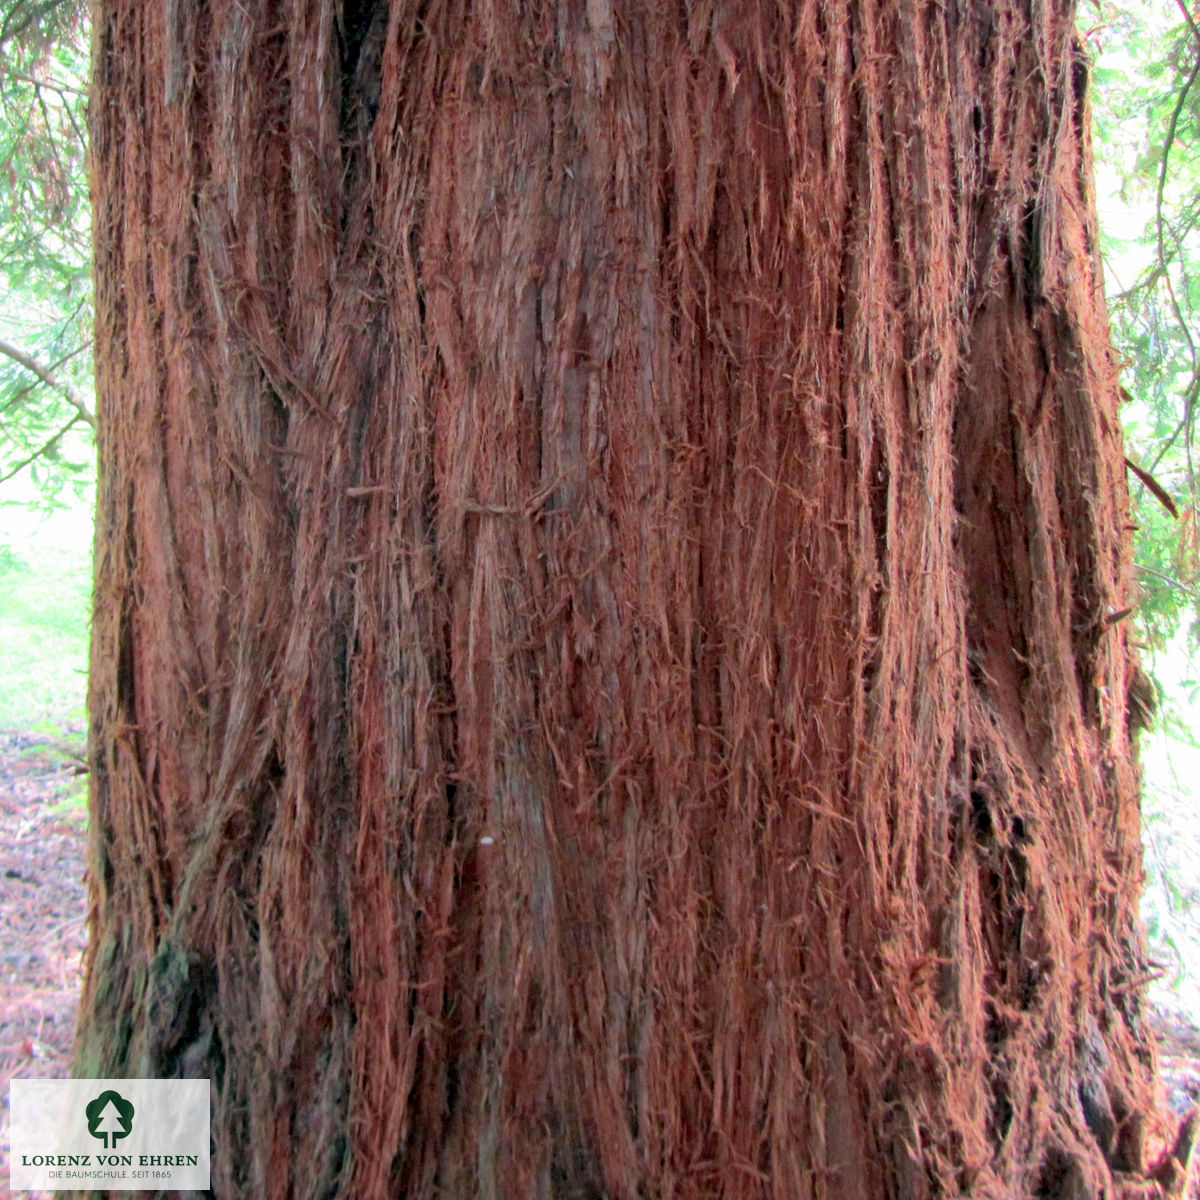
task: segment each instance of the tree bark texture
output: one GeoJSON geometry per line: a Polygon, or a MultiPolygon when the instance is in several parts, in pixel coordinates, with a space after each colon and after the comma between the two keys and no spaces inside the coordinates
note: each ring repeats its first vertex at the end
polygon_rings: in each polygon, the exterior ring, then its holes
{"type": "Polygon", "coordinates": [[[1137,780],[1127,696],[1138,675],[1118,612],[1133,603],[1116,379],[1097,264],[1083,58],[1067,0],[166,0],[101,0],[92,105],[101,486],[92,678],[92,936],[76,1069],[85,1074],[212,1077],[216,1197],[484,1200],[903,1200],[1145,1196],[1152,1061],[1142,1017],[1137,780]]]}

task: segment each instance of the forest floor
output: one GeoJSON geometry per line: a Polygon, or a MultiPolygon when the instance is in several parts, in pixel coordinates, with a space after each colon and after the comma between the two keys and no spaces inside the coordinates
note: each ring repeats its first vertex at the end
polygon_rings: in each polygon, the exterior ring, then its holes
{"type": "Polygon", "coordinates": [[[14,1077],[68,1077],[80,981],[80,959],[86,944],[86,906],[83,879],[86,848],[86,811],[78,796],[82,763],[56,738],[31,733],[0,732],[0,1182],[0,1192],[8,1182],[9,1081],[14,1077]]]}
{"type": "MultiPolygon", "coordinates": [[[[8,1133],[9,1081],[14,1077],[65,1078],[69,1073],[82,955],[86,945],[86,903],[83,879],[86,853],[86,817],[81,795],[82,765],[71,738],[30,732],[0,731],[0,1179],[8,1180],[8,1133]]],[[[1154,1011],[1153,1023],[1159,1044],[1160,1078],[1165,1104],[1180,1115],[1200,1101],[1200,1028],[1179,1011],[1154,1011]]],[[[1200,1200],[1200,1186],[1192,1194],[1200,1200]]]]}

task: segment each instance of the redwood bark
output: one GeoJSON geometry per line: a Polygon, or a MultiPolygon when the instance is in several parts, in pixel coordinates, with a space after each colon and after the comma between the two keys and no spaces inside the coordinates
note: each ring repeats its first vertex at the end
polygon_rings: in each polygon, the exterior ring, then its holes
{"type": "Polygon", "coordinates": [[[902,1200],[1143,1195],[1152,1063],[1142,1015],[1137,776],[1126,700],[1136,669],[1118,612],[1132,603],[1116,378],[1096,257],[1084,62],[1067,0],[521,0],[100,0],[92,104],[101,487],[92,679],[92,937],[77,1060],[81,1074],[212,1077],[217,1197],[491,1200],[902,1200]]]}

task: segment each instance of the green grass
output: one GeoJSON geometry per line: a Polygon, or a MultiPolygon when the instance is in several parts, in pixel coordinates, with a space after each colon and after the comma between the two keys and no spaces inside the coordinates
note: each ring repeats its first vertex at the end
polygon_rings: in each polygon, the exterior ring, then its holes
{"type": "Polygon", "coordinates": [[[46,516],[17,505],[0,505],[0,646],[0,729],[44,731],[49,736],[83,722],[91,588],[90,517],[85,509],[46,516]]]}

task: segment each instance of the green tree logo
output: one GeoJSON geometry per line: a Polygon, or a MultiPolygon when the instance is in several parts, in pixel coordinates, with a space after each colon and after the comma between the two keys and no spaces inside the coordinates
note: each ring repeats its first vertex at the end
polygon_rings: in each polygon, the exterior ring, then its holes
{"type": "Polygon", "coordinates": [[[106,1090],[86,1105],[85,1112],[89,1132],[92,1136],[103,1140],[105,1148],[111,1150],[118,1140],[128,1135],[133,1126],[134,1105],[114,1090],[106,1090]]]}

